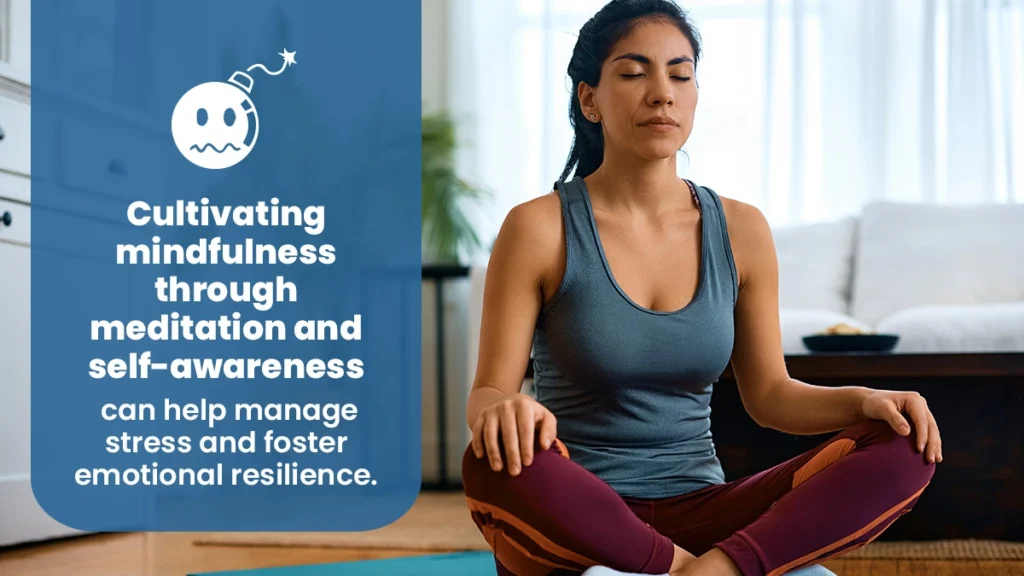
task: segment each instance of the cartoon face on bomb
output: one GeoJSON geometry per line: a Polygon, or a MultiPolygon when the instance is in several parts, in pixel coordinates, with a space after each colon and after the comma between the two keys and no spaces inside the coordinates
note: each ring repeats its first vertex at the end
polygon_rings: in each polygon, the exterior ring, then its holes
{"type": "MultiPolygon", "coordinates": [[[[237,85],[223,82],[208,82],[193,87],[180,98],[173,112],[171,123],[173,139],[178,149],[188,160],[201,167],[211,169],[221,169],[235,165],[247,156],[257,140],[259,129],[257,112],[248,94],[237,85]]],[[[236,82],[237,72],[228,82],[236,82]]]]}
{"type": "MultiPolygon", "coordinates": [[[[177,148],[184,157],[195,165],[209,169],[221,169],[230,167],[240,162],[249,154],[256,142],[259,132],[258,116],[254,105],[249,96],[252,92],[254,82],[252,77],[245,72],[237,71],[225,82],[209,82],[197,85],[186,92],[180,97],[172,113],[171,124],[172,135],[177,148]]],[[[262,64],[255,64],[247,68],[247,72],[259,69],[270,76],[277,76],[296,63],[294,51],[289,52],[286,47],[279,55],[284,59],[279,70],[271,71],[262,64]]]]}

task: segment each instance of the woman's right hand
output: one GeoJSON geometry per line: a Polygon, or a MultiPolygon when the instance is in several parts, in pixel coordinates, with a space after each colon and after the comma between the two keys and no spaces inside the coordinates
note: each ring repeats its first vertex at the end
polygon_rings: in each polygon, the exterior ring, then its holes
{"type": "Polygon", "coordinates": [[[524,465],[528,466],[533,462],[535,434],[539,434],[539,442],[542,449],[547,450],[552,444],[556,436],[556,419],[550,411],[527,394],[518,393],[503,398],[481,410],[472,428],[472,448],[477,458],[488,457],[491,468],[495,471],[500,471],[503,466],[501,446],[504,445],[509,473],[513,476],[519,475],[524,465]]]}

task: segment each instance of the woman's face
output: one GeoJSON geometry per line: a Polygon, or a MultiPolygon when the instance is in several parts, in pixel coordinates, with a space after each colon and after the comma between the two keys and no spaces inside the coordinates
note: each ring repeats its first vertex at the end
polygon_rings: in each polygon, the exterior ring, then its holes
{"type": "Polygon", "coordinates": [[[683,146],[692,131],[695,108],[698,100],[693,49],[689,41],[675,25],[664,21],[640,22],[613,47],[602,67],[600,85],[594,88],[581,84],[580,95],[582,109],[588,121],[593,114],[602,125],[606,147],[628,151],[646,159],[655,160],[674,156],[683,146]]]}

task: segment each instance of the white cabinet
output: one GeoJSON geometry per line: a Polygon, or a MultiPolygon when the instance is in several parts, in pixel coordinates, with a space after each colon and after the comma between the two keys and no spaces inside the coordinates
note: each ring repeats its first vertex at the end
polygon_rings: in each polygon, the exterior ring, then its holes
{"type": "Polygon", "coordinates": [[[30,413],[31,378],[30,373],[30,297],[31,283],[30,276],[31,210],[28,204],[10,199],[11,192],[28,191],[28,180],[7,176],[0,180],[0,512],[0,546],[69,535],[76,532],[55,521],[39,507],[31,490],[30,439],[31,428],[30,413]]]}
{"type": "Polygon", "coordinates": [[[31,147],[30,124],[30,110],[28,99],[19,94],[0,92],[0,169],[16,174],[28,176],[30,172],[30,153],[31,147]]]}
{"type": "Polygon", "coordinates": [[[7,80],[27,85],[30,83],[31,49],[31,31],[30,20],[31,0],[0,0],[0,76],[7,80]]]}
{"type": "MultiPolygon", "coordinates": [[[[0,220],[0,311],[2,318],[0,325],[0,393],[2,400],[0,404],[0,502],[6,512],[8,501],[3,495],[12,482],[28,481],[30,468],[29,453],[29,444],[26,440],[29,430],[29,371],[30,367],[29,346],[30,325],[29,308],[29,292],[30,252],[28,247],[4,241],[3,237],[8,235],[9,228],[4,226],[0,220]]],[[[6,213],[11,213],[0,199],[0,218],[6,213]]],[[[0,542],[6,532],[4,522],[0,520],[0,542]]],[[[11,227],[18,224],[16,218],[11,227]]]]}
{"type": "MultiPolygon", "coordinates": [[[[32,493],[30,478],[30,397],[31,391],[30,368],[30,238],[31,214],[29,205],[0,197],[0,511],[0,546],[72,534],[74,531],[56,522],[39,507],[32,493]]],[[[9,178],[0,183],[0,195],[22,187],[12,185],[15,181],[9,178]]]]}
{"type": "Polygon", "coordinates": [[[31,145],[30,122],[30,0],[0,0],[0,546],[47,539],[77,533],[52,519],[38,504],[31,489],[30,432],[31,359],[30,354],[31,225],[30,156],[31,145]]]}

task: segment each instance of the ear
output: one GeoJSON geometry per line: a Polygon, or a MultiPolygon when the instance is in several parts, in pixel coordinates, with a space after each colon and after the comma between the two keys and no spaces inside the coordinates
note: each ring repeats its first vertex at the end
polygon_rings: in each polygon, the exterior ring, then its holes
{"type": "Polygon", "coordinates": [[[581,108],[585,118],[590,119],[591,115],[595,116],[595,121],[600,121],[601,117],[600,112],[597,107],[595,100],[595,90],[584,82],[580,82],[577,89],[577,96],[579,100],[581,108]]]}

